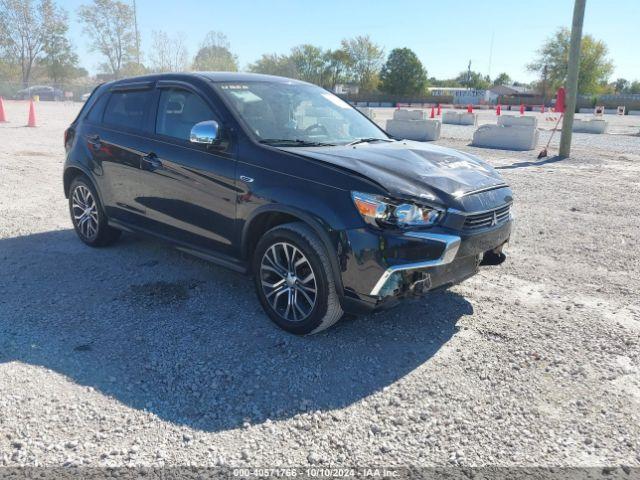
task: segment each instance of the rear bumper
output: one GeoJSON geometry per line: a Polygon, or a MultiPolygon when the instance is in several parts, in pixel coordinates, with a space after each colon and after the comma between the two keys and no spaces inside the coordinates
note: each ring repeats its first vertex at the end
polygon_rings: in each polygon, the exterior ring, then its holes
{"type": "Polygon", "coordinates": [[[345,307],[349,310],[368,311],[396,303],[401,298],[456,284],[474,275],[477,271],[486,252],[491,252],[491,261],[484,263],[495,264],[501,263],[497,258],[504,260],[501,249],[509,240],[513,223],[511,219],[497,226],[470,233],[448,229],[431,229],[427,231],[405,232],[379,231],[367,228],[356,229],[347,231],[349,250],[343,258],[342,278],[345,289],[345,307]]]}

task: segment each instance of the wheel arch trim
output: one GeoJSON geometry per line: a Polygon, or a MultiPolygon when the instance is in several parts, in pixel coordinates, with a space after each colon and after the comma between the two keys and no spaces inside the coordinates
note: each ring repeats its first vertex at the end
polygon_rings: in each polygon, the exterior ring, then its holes
{"type": "Polygon", "coordinates": [[[72,180],[77,175],[69,176],[69,172],[73,171],[75,170],[89,178],[89,179],[101,198],[101,192],[100,192],[94,177],[90,171],[84,165],[76,163],[72,163],[65,166],[63,174],[63,186],[65,198],[68,198],[69,194],[69,190],[72,180]]]}
{"type": "Polygon", "coordinates": [[[322,222],[317,219],[310,213],[297,208],[284,205],[264,205],[255,209],[246,220],[243,227],[241,237],[241,255],[249,260],[252,253],[248,251],[250,239],[249,235],[253,222],[259,217],[264,214],[273,213],[280,213],[289,215],[298,219],[310,227],[316,233],[327,250],[328,257],[332,267],[335,284],[338,295],[341,300],[344,296],[344,290],[336,250],[326,229],[322,222]]]}

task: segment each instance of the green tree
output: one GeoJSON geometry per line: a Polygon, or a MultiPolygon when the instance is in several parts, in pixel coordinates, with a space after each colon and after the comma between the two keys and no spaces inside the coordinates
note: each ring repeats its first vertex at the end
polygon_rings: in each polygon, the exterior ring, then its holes
{"type": "Polygon", "coordinates": [[[321,48],[308,44],[304,44],[292,48],[290,56],[291,61],[295,67],[298,79],[319,85],[323,84],[323,75],[325,71],[325,59],[324,54],[321,48]]]}
{"type": "Polygon", "coordinates": [[[416,54],[410,48],[396,48],[391,51],[386,62],[382,68],[380,75],[380,90],[387,93],[402,95],[418,95],[424,93],[427,83],[427,74],[416,54]]]}
{"type": "Polygon", "coordinates": [[[345,83],[349,81],[349,70],[352,66],[352,60],[349,54],[344,49],[340,48],[338,49],[326,51],[324,55],[325,69],[325,75],[324,86],[334,91],[338,83],[345,83]]]}
{"type": "Polygon", "coordinates": [[[350,56],[351,72],[354,79],[359,85],[361,91],[367,92],[376,90],[378,82],[378,75],[384,59],[384,50],[372,41],[369,36],[359,36],[351,39],[344,39],[341,43],[341,47],[350,56]]]}
{"type": "Polygon", "coordinates": [[[640,94],[640,81],[636,80],[632,82],[631,83],[628,88],[626,93],[639,94],[640,94]]]}
{"type": "Polygon", "coordinates": [[[238,63],[237,56],[232,53],[230,49],[230,44],[226,36],[221,32],[210,31],[206,36],[195,57],[193,63],[193,69],[200,71],[238,71],[238,63]]]}
{"type": "Polygon", "coordinates": [[[135,59],[136,43],[134,19],[134,12],[130,5],[118,0],[93,0],[92,4],[82,5],[78,10],[78,16],[84,27],[84,31],[91,40],[90,48],[106,57],[106,61],[101,68],[116,78],[120,77],[124,65],[135,59]]]}
{"type": "MultiPolygon", "coordinates": [[[[151,73],[150,69],[146,67],[143,63],[138,63],[136,58],[132,57],[131,59],[122,65],[120,72],[120,76],[125,77],[135,76],[140,75],[151,73]]],[[[109,69],[108,65],[104,64],[101,67],[103,73],[109,73],[109,69]]]]}
{"type": "Polygon", "coordinates": [[[6,58],[9,63],[19,65],[23,86],[28,86],[31,78],[34,65],[42,58],[46,40],[58,26],[60,22],[65,22],[62,11],[55,6],[51,0],[41,0],[38,4],[33,0],[0,0],[0,46],[2,53],[1,57],[6,58]]]}
{"type": "Polygon", "coordinates": [[[481,73],[472,71],[471,72],[463,71],[455,79],[461,86],[473,89],[484,90],[489,89],[491,85],[491,80],[489,76],[483,76],[481,73]]]}
{"type": "Polygon", "coordinates": [[[623,78],[618,78],[614,83],[613,87],[616,93],[621,93],[625,92],[629,89],[630,85],[629,81],[623,78]]]}
{"type": "Polygon", "coordinates": [[[85,70],[78,67],[78,57],[67,37],[68,29],[68,18],[66,12],[61,11],[59,18],[55,21],[50,23],[50,30],[45,39],[43,50],[44,56],[40,62],[45,69],[49,78],[56,84],[60,84],[67,80],[87,75],[85,70]]]}
{"type": "Polygon", "coordinates": [[[324,51],[319,47],[308,44],[303,44],[292,48],[289,55],[265,54],[259,59],[248,67],[250,72],[276,75],[303,80],[331,89],[338,83],[348,79],[348,70],[351,64],[351,57],[342,49],[324,51]]]}
{"type": "Polygon", "coordinates": [[[459,88],[463,86],[458,80],[457,78],[453,79],[438,79],[434,77],[430,77],[428,80],[429,85],[434,87],[453,88],[459,88]]]}
{"type": "Polygon", "coordinates": [[[493,86],[510,85],[513,83],[513,82],[510,76],[506,73],[500,73],[494,80],[492,84],[493,86]]]}
{"type": "Polygon", "coordinates": [[[275,54],[264,54],[254,63],[249,65],[248,69],[250,72],[281,76],[291,78],[298,78],[296,67],[289,55],[280,55],[273,53],[275,54]]]}
{"type": "MultiPolygon", "coordinates": [[[[582,94],[597,94],[607,82],[613,71],[613,65],[608,56],[608,49],[605,43],[589,35],[584,35],[581,44],[580,67],[578,81],[578,92],[582,94]]],[[[559,28],[554,35],[545,42],[538,52],[538,56],[527,68],[531,71],[539,73],[543,78],[545,66],[547,67],[547,78],[546,82],[549,88],[554,91],[565,83],[567,74],[570,38],[570,31],[565,28],[559,28]]]]}

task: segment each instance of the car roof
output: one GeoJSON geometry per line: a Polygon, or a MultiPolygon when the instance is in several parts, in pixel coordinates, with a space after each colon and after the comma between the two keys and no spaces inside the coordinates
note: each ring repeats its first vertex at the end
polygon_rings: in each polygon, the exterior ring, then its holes
{"type": "Polygon", "coordinates": [[[161,80],[183,80],[187,77],[204,79],[214,83],[223,82],[262,82],[294,84],[309,84],[306,82],[284,77],[269,75],[252,73],[234,72],[219,72],[193,72],[152,74],[125,78],[109,82],[104,85],[114,86],[134,82],[151,82],[161,80]]]}

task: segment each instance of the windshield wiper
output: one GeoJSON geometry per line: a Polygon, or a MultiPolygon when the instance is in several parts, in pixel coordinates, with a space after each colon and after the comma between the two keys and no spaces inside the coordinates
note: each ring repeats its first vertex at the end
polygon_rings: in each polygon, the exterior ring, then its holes
{"type": "Polygon", "coordinates": [[[322,142],[310,141],[299,139],[281,139],[270,138],[258,140],[259,142],[265,144],[274,146],[278,145],[293,146],[335,146],[335,144],[322,142]]]}
{"type": "Polygon", "coordinates": [[[377,141],[391,142],[394,140],[390,139],[387,139],[374,137],[370,137],[368,138],[363,138],[357,139],[351,142],[346,144],[346,146],[350,146],[362,143],[376,142],[377,141]]]}

